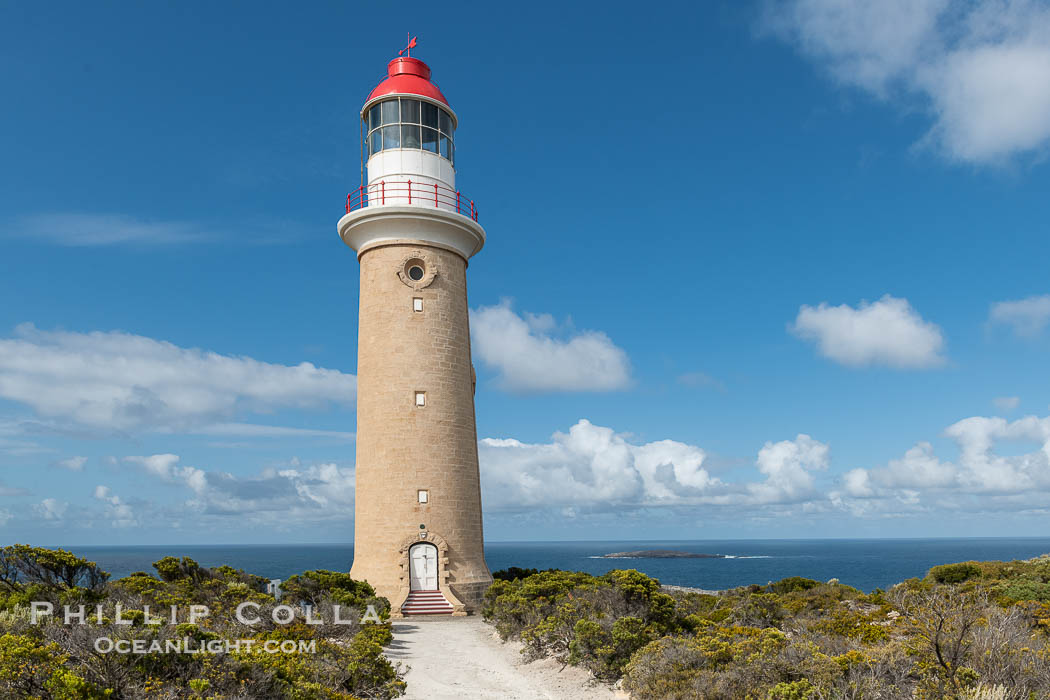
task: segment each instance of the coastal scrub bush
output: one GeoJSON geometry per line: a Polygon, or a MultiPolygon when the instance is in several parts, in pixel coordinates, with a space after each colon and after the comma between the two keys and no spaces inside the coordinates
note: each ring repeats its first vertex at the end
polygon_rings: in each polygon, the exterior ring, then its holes
{"type": "Polygon", "coordinates": [[[959,563],[936,566],[930,569],[928,577],[941,584],[957,584],[971,579],[978,578],[981,574],[981,569],[976,564],[968,563],[959,563]]]}
{"type": "Polygon", "coordinates": [[[305,602],[315,605],[321,603],[327,597],[342,605],[364,609],[369,604],[374,605],[384,618],[389,614],[389,601],[376,597],[374,588],[366,582],[353,580],[348,573],[336,572],[325,570],[312,570],[290,577],[281,584],[283,595],[291,600],[305,602]]]}
{"type": "Polygon", "coordinates": [[[260,590],[266,580],[227,566],[207,568],[188,558],[165,557],[154,564],[157,576],[141,571],[114,581],[96,565],[66,552],[17,545],[0,550],[0,698],[37,698],[41,700],[166,699],[182,698],[296,700],[388,700],[404,693],[401,665],[392,664],[382,651],[393,640],[389,623],[361,624],[361,613],[372,603],[385,616],[390,609],[387,599],[376,597],[371,586],[338,572],[310,571],[292,577],[291,623],[278,625],[271,616],[279,602],[260,590]],[[28,618],[30,601],[85,605],[87,612],[84,624],[63,625],[61,610],[33,625],[28,618]],[[95,644],[102,636],[116,644],[135,642],[144,646],[146,653],[99,653],[95,644]],[[313,643],[313,653],[296,651],[266,652],[265,642],[313,643]],[[235,619],[236,607],[245,601],[256,605],[247,611],[258,620],[248,624],[235,619]],[[205,605],[211,614],[191,624],[186,618],[189,605],[205,605]],[[160,653],[150,648],[154,642],[159,650],[170,644],[187,645],[197,653],[160,653]],[[224,650],[226,641],[249,640],[253,645],[224,650]],[[350,624],[335,624],[334,605],[341,605],[340,619],[350,624]],[[322,624],[307,624],[307,608],[299,603],[309,603],[311,617],[322,624]],[[218,654],[203,648],[210,643],[223,644],[218,654]],[[175,619],[171,619],[169,605],[178,607],[175,619]]]}
{"type": "Polygon", "coordinates": [[[590,670],[596,678],[609,681],[619,677],[634,700],[702,699],[707,700],[945,700],[1050,698],[1050,557],[1022,562],[966,562],[934,567],[924,579],[909,579],[888,589],[866,594],[849,586],[792,577],[763,586],[753,585],[712,594],[661,588],[658,581],[636,571],[614,571],[600,577],[576,572],[540,572],[521,579],[497,580],[485,596],[485,616],[505,638],[520,638],[527,658],[550,655],[590,670]]]}
{"type": "Polygon", "coordinates": [[[531,568],[508,567],[507,569],[498,570],[492,573],[493,580],[504,580],[511,581],[526,578],[538,573],[547,573],[555,571],[555,569],[548,569],[542,570],[531,568]]]}
{"type": "Polygon", "coordinates": [[[198,584],[207,579],[212,577],[211,572],[201,567],[197,562],[188,557],[184,557],[180,560],[174,557],[168,556],[157,561],[153,565],[162,581],[171,582],[182,580],[187,580],[198,584]]]}
{"type": "Polygon", "coordinates": [[[8,591],[21,591],[24,587],[36,584],[47,590],[66,591],[77,589],[97,591],[103,587],[109,575],[92,562],[64,550],[54,550],[20,544],[0,548],[0,584],[8,591]]]}
{"type": "Polygon", "coordinates": [[[805,591],[822,585],[821,582],[811,579],[796,576],[792,576],[769,584],[766,588],[769,593],[781,595],[798,591],[805,591]]]}
{"type": "Polygon", "coordinates": [[[812,698],[819,697],[817,690],[808,679],[802,679],[791,682],[783,682],[779,683],[770,690],[768,696],[768,700],[809,700],[812,698]]]}
{"type": "Polygon", "coordinates": [[[0,698],[54,698],[58,700],[101,700],[112,696],[112,691],[100,689],[75,673],[70,667],[69,657],[62,653],[57,644],[45,644],[33,638],[4,633],[0,638],[0,698]]]}
{"type": "Polygon", "coordinates": [[[763,698],[778,682],[794,680],[786,676],[778,658],[789,645],[787,637],[777,629],[705,624],[692,638],[664,637],[646,646],[634,655],[625,668],[624,687],[638,700],[655,700],[659,698],[708,698],[712,700],[735,700],[748,697],[763,698]]]}

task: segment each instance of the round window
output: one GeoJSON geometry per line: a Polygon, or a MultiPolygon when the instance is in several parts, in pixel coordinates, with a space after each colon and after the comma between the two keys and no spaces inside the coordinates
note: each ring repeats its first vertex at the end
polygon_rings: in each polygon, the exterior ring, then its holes
{"type": "Polygon", "coordinates": [[[433,264],[417,253],[404,259],[398,274],[399,279],[408,286],[418,290],[429,285],[434,279],[437,269],[433,264]]]}

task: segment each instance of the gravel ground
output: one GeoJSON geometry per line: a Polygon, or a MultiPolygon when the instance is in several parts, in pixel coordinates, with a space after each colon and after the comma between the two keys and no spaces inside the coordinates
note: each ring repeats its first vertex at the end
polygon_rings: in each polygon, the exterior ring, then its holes
{"type": "Polygon", "coordinates": [[[586,670],[564,665],[550,658],[525,664],[520,654],[521,644],[514,642],[503,643],[490,625],[475,616],[455,618],[410,619],[395,621],[393,626],[394,640],[384,653],[394,662],[400,662],[408,668],[405,678],[408,684],[406,700],[500,699],[513,700],[608,700],[627,697],[606,685],[596,684],[586,670]]]}

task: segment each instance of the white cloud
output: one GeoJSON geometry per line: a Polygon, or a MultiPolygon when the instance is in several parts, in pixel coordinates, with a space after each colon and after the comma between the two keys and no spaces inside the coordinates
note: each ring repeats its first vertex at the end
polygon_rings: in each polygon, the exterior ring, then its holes
{"type": "Polygon", "coordinates": [[[88,459],[86,456],[75,456],[55,462],[55,466],[72,471],[82,471],[88,459]]]}
{"type": "Polygon", "coordinates": [[[11,229],[14,235],[74,247],[89,247],[127,244],[148,245],[168,245],[195,242],[215,237],[200,226],[185,222],[146,221],[119,214],[51,213],[23,217],[15,221],[11,229]]]}
{"type": "Polygon", "coordinates": [[[994,303],[990,309],[989,322],[995,324],[1004,324],[1010,326],[1018,336],[1027,337],[1034,337],[1043,331],[1050,322],[1050,295],[1041,295],[1013,301],[1006,301],[994,303]]]}
{"type": "Polygon", "coordinates": [[[953,465],[942,462],[934,454],[932,444],[924,441],[907,450],[902,458],[889,461],[885,471],[876,472],[876,481],[882,485],[899,488],[909,488],[926,489],[950,486],[956,480],[956,470],[953,465]]]}
{"type": "Polygon", "coordinates": [[[1004,412],[1010,412],[1016,410],[1020,404],[1020,398],[1015,396],[1007,396],[1003,397],[996,397],[993,401],[995,407],[1004,412]]]}
{"type": "Polygon", "coordinates": [[[352,518],[354,507],[354,469],[329,462],[304,467],[296,458],[285,468],[268,468],[254,475],[235,475],[228,472],[179,466],[180,457],[173,454],[159,454],[148,456],[129,456],[122,459],[123,463],[135,465],[146,473],[164,482],[188,488],[193,494],[180,507],[170,512],[172,518],[190,515],[197,519],[214,520],[235,516],[240,522],[284,529],[292,525],[299,526],[309,522],[344,521],[352,518]]]}
{"type": "Polygon", "coordinates": [[[9,511],[5,509],[0,509],[0,527],[5,526],[8,522],[14,518],[14,515],[9,511]]]}
{"type": "Polygon", "coordinates": [[[885,468],[855,469],[845,474],[841,489],[828,494],[832,501],[841,507],[859,514],[873,513],[892,514],[918,509],[964,510],[971,512],[1045,507],[1050,491],[1050,418],[1029,416],[1012,422],[1000,417],[973,417],[960,420],[947,428],[944,433],[959,447],[958,461],[946,461],[937,457],[931,444],[923,441],[909,449],[902,458],[889,461],[885,468]],[[1032,443],[1037,449],[1023,454],[1003,454],[1001,446],[1032,443]]]}
{"type": "Polygon", "coordinates": [[[765,482],[749,485],[749,489],[759,503],[773,503],[798,502],[813,498],[816,494],[812,472],[827,469],[829,461],[829,446],[800,433],[794,441],[767,442],[758,455],[757,464],[759,471],[767,477],[765,482]]]}
{"type": "Polygon", "coordinates": [[[131,507],[118,496],[112,493],[108,486],[98,485],[94,491],[94,498],[106,504],[106,515],[110,520],[113,527],[120,528],[136,527],[140,524],[131,507]]]}
{"type": "Polygon", "coordinates": [[[60,331],[46,332],[27,324],[18,326],[14,338],[0,340],[0,396],[32,407],[38,414],[104,430],[186,430],[244,411],[268,411],[289,407],[301,408],[318,407],[330,402],[352,405],[356,391],[355,376],[305,363],[294,366],[271,364],[244,357],[231,357],[120,332],[77,333],[60,331]]]}
{"type": "Polygon", "coordinates": [[[584,331],[572,334],[566,339],[555,337],[556,324],[550,315],[516,314],[507,301],[495,306],[472,310],[470,321],[475,353],[485,364],[499,371],[499,386],[509,391],[528,392],[611,391],[627,388],[631,383],[628,355],[606,335],[597,331],[584,331]]]}
{"type": "Polygon", "coordinates": [[[960,451],[960,485],[967,490],[981,492],[1021,492],[1031,490],[1046,491],[1050,486],[1050,418],[1038,418],[1030,416],[1010,422],[1003,418],[971,417],[955,423],[944,432],[958,444],[960,451]],[[1001,442],[1037,442],[1042,447],[1033,453],[1011,456],[997,455],[992,450],[1001,442]]]}
{"type": "Polygon", "coordinates": [[[607,509],[628,506],[674,506],[695,505],[760,507],[823,498],[815,491],[811,472],[827,468],[828,447],[802,434],[796,440],[765,444],[757,459],[758,472],[766,479],[754,482],[725,482],[711,475],[705,465],[709,457],[703,448],[671,440],[661,440],[640,444],[632,443],[628,436],[582,419],[564,433],[555,433],[549,443],[530,444],[507,438],[484,438],[479,445],[485,506],[496,511],[565,506],[607,509]]]}
{"type": "Polygon", "coordinates": [[[149,474],[157,477],[167,482],[182,482],[196,492],[203,492],[206,487],[206,481],[205,472],[199,469],[187,466],[183,467],[177,466],[180,459],[178,455],[170,454],[158,454],[149,456],[130,456],[123,458],[124,462],[137,465],[149,474]]]}
{"type": "Polygon", "coordinates": [[[874,495],[869,472],[863,469],[854,469],[845,473],[842,478],[843,487],[846,495],[855,498],[866,498],[874,495]]]}
{"type": "Polygon", "coordinates": [[[885,295],[874,303],[861,302],[856,309],[847,305],[833,306],[822,303],[817,307],[802,306],[791,329],[798,337],[816,342],[822,355],[842,364],[853,367],[881,365],[897,368],[926,368],[944,364],[943,350],[944,340],[940,328],[934,324],[923,320],[905,299],[885,295]]]}
{"type": "Polygon", "coordinates": [[[34,505],[34,511],[42,518],[48,520],[61,520],[67,509],[69,504],[64,502],[60,502],[53,498],[45,498],[38,504],[34,505]]]}
{"type": "Polygon", "coordinates": [[[1050,9],[1044,3],[1027,0],[980,0],[970,3],[952,3],[947,0],[796,0],[770,5],[764,28],[797,45],[802,51],[826,67],[842,83],[859,87],[881,98],[918,98],[934,120],[923,141],[940,149],[948,158],[971,163],[998,163],[1018,154],[1043,152],[1050,138],[1050,9]]]}

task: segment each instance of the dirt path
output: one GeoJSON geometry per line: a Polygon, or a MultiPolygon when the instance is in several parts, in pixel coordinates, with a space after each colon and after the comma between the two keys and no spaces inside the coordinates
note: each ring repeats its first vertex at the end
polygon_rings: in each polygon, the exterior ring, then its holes
{"type": "Polygon", "coordinates": [[[394,641],[385,653],[393,661],[399,661],[410,668],[405,676],[408,686],[406,700],[500,699],[515,700],[609,700],[622,697],[606,686],[593,683],[588,672],[547,659],[525,664],[519,654],[520,644],[514,642],[502,643],[491,627],[475,616],[463,618],[415,619],[396,621],[393,627],[394,641]]]}

